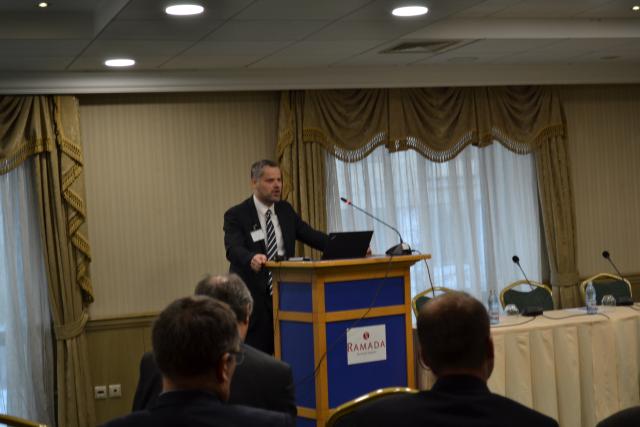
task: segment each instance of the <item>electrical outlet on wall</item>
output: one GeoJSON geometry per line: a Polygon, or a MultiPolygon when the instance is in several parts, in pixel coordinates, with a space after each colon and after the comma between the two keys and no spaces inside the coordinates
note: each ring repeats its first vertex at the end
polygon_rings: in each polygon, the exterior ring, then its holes
{"type": "Polygon", "coordinates": [[[109,384],[108,388],[109,398],[117,398],[122,396],[121,391],[121,384],[109,384]]]}
{"type": "Polygon", "coordinates": [[[107,397],[107,389],[106,385],[99,385],[94,387],[94,398],[97,399],[106,399],[107,397]]]}

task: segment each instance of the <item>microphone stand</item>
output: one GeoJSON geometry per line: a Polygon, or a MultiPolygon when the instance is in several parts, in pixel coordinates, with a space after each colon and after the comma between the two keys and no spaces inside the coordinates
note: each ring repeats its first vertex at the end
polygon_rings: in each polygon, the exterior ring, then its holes
{"type": "Polygon", "coordinates": [[[398,230],[394,227],[379,218],[378,218],[361,208],[355,205],[350,201],[343,197],[339,197],[341,201],[350,206],[363,213],[373,219],[381,223],[396,232],[400,240],[400,243],[389,248],[385,253],[390,256],[406,255],[410,255],[412,251],[409,245],[403,242],[402,236],[398,230]]]}

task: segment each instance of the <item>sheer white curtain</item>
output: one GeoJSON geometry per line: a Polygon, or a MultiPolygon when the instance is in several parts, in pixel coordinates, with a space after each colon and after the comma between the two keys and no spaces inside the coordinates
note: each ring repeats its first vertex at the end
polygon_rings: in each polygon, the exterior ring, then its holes
{"type": "Polygon", "coordinates": [[[53,385],[54,368],[52,350],[51,320],[48,303],[47,285],[41,238],[36,207],[35,189],[32,177],[32,161],[28,160],[12,171],[0,176],[0,412],[22,417],[53,425],[54,416],[53,385]]]}
{"type": "MultiPolygon", "coordinates": [[[[529,279],[540,280],[542,272],[541,236],[534,159],[532,155],[516,155],[497,143],[485,148],[467,147],[453,160],[443,163],[435,163],[412,151],[389,153],[381,146],[361,162],[345,163],[327,154],[327,191],[328,227],[330,231],[374,230],[372,248],[374,253],[381,253],[398,242],[397,234],[338,200],[340,196],[351,199],[353,203],[378,216],[399,229],[403,238],[413,249],[432,254],[430,263],[434,285],[463,290],[486,302],[488,289],[500,289],[509,283],[523,278],[511,260],[514,254],[518,254],[529,279]]],[[[428,280],[424,262],[412,267],[412,291],[414,295],[428,288],[428,280]]]]}

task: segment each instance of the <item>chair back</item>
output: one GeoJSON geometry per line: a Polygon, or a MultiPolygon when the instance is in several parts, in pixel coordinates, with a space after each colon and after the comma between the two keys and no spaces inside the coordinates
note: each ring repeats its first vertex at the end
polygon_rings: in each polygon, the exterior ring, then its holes
{"type": "Polygon", "coordinates": [[[432,289],[430,288],[426,290],[419,293],[412,298],[412,309],[417,320],[420,308],[427,302],[434,297],[434,295],[455,291],[454,290],[446,287],[441,287],[437,286],[432,289]]]}
{"type": "Polygon", "coordinates": [[[419,390],[403,387],[387,387],[370,392],[345,403],[336,408],[327,421],[326,427],[333,427],[339,425],[341,419],[352,412],[356,410],[365,404],[377,400],[382,399],[389,396],[401,394],[408,394],[417,393],[419,390]]]}
{"type": "Polygon", "coordinates": [[[582,300],[586,305],[586,287],[589,282],[592,281],[596,292],[596,303],[600,306],[603,296],[608,295],[613,295],[616,299],[619,297],[627,297],[632,298],[632,290],[630,282],[626,279],[624,279],[619,276],[606,273],[600,273],[588,278],[581,282],[580,289],[582,300]]]}
{"type": "Polygon", "coordinates": [[[521,312],[527,307],[540,307],[545,311],[554,309],[554,305],[552,296],[552,292],[549,286],[539,282],[529,281],[533,289],[529,288],[529,283],[525,280],[519,280],[508,285],[500,292],[500,300],[503,310],[509,304],[514,304],[521,312]],[[527,289],[523,291],[514,289],[525,284],[527,289]]]}
{"type": "Polygon", "coordinates": [[[47,427],[46,425],[24,419],[17,417],[4,414],[0,414],[0,425],[4,425],[12,427],[47,427]]]}

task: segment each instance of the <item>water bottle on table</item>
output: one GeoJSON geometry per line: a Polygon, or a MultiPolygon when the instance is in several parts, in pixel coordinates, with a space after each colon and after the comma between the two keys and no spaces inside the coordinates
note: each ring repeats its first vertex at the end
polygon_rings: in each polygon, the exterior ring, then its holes
{"type": "Polygon", "coordinates": [[[499,324],[499,304],[497,294],[494,289],[490,289],[489,292],[488,305],[490,321],[490,325],[495,325],[499,324]]]}
{"type": "Polygon", "coordinates": [[[586,308],[587,314],[594,314],[598,312],[596,301],[596,292],[592,282],[589,282],[586,287],[585,292],[586,308]]]}

